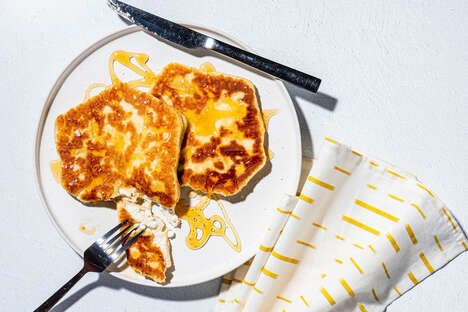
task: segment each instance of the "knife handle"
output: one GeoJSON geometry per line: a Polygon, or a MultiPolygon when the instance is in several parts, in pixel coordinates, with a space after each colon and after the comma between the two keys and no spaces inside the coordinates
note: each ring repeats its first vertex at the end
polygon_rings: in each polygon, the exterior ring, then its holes
{"type": "Polygon", "coordinates": [[[221,41],[213,39],[208,46],[206,44],[205,47],[234,59],[272,75],[286,81],[313,92],[317,93],[321,81],[320,79],[294,69],[254,54],[241,49],[221,41]]]}

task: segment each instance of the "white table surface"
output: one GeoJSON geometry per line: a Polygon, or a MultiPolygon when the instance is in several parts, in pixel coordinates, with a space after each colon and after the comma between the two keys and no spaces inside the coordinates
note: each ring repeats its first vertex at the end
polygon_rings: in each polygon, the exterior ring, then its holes
{"type": "MultiPolygon", "coordinates": [[[[128,1],[170,19],[217,28],[242,40],[262,55],[322,77],[321,95],[315,96],[294,87],[288,87],[298,109],[303,134],[304,156],[313,156],[322,138],[327,135],[396,164],[416,174],[440,196],[463,224],[468,224],[467,194],[466,179],[468,175],[468,84],[468,2],[448,0],[442,1],[257,1],[249,0],[227,1],[128,1]]],[[[125,26],[106,6],[104,1],[76,1],[44,0],[38,1],[0,0],[0,70],[3,77],[0,84],[2,98],[0,118],[1,142],[0,200],[2,207],[0,262],[0,311],[30,311],[80,268],[81,260],[56,232],[40,201],[34,181],[33,148],[35,130],[44,101],[52,85],[65,66],[82,50],[102,37],[125,26]]],[[[212,311],[218,287],[218,281],[192,287],[176,289],[145,288],[123,282],[105,274],[98,276],[90,273],[71,292],[55,311],[87,311],[212,311]]],[[[468,307],[468,256],[462,255],[393,304],[387,311],[466,311],[468,307]]]]}

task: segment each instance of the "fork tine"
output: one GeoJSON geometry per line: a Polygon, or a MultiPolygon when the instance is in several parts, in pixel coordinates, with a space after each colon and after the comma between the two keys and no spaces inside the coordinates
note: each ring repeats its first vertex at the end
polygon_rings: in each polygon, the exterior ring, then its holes
{"type": "Polygon", "coordinates": [[[127,223],[127,220],[124,221],[117,225],[107,232],[100,238],[96,241],[96,243],[101,244],[105,241],[114,233],[119,229],[125,224],[127,223]]]}
{"type": "Polygon", "coordinates": [[[127,232],[130,228],[134,226],[136,224],[129,224],[129,225],[124,228],[124,229],[120,231],[111,238],[105,242],[104,243],[101,247],[102,248],[105,250],[109,248],[114,242],[116,240],[127,232]]]}
{"type": "Polygon", "coordinates": [[[145,232],[146,228],[146,226],[139,231],[141,232],[139,232],[130,239],[122,246],[116,251],[114,253],[112,256],[113,261],[116,261],[134,242],[145,232]]]}
{"type": "Polygon", "coordinates": [[[124,235],[122,234],[120,238],[115,242],[108,246],[109,247],[113,246],[117,246],[114,249],[109,252],[107,252],[108,247],[106,250],[107,253],[109,254],[113,252],[114,252],[117,247],[125,242],[135,230],[136,230],[141,226],[138,224],[132,224],[133,228],[130,230],[124,235]]]}

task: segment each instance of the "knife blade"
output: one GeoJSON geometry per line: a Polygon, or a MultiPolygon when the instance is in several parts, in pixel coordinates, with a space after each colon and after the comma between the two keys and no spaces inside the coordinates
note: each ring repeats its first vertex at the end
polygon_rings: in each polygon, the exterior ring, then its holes
{"type": "Polygon", "coordinates": [[[118,0],[108,0],[108,5],[118,14],[130,22],[139,26],[146,31],[164,39],[186,48],[191,49],[204,49],[211,50],[229,57],[288,82],[313,92],[317,92],[321,82],[320,79],[297,70],[241,49],[220,40],[216,39],[160,17],[127,4],[118,0]]]}

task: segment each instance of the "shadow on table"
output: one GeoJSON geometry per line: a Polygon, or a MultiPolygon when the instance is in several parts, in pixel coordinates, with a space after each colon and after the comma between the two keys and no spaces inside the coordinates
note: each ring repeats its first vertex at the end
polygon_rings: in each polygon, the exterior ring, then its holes
{"type": "Polygon", "coordinates": [[[300,126],[301,136],[302,141],[303,155],[309,158],[314,158],[314,154],[311,133],[305,117],[303,112],[298,104],[297,99],[299,98],[310,103],[311,104],[316,105],[326,110],[333,112],[337,106],[338,100],[337,98],[321,92],[313,93],[309,91],[303,89],[292,84],[285,82],[285,86],[291,98],[296,110],[300,126]]]}
{"type": "Polygon", "coordinates": [[[144,286],[131,283],[124,281],[106,273],[104,273],[99,275],[98,280],[87,285],[78,290],[55,306],[52,311],[57,312],[65,311],[92,290],[96,288],[103,287],[114,289],[125,289],[143,296],[151,298],[167,300],[182,301],[194,300],[217,296],[220,284],[220,278],[203,283],[191,286],[168,288],[160,288],[144,286]]]}

